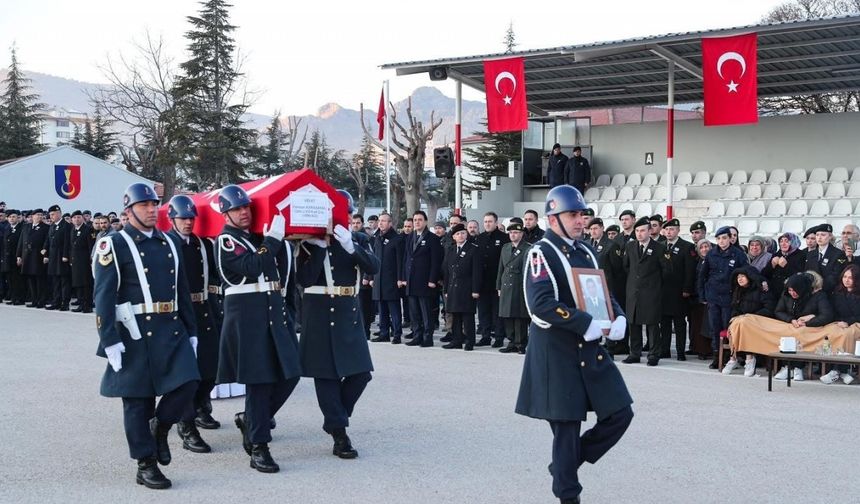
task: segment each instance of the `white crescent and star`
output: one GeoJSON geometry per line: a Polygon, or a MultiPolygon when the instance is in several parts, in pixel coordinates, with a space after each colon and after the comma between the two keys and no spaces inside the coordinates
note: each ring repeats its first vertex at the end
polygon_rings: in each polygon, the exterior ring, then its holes
{"type": "MultiPolygon", "coordinates": [[[[737,61],[741,66],[741,73],[739,78],[745,74],[746,68],[746,61],[742,55],[733,51],[722,53],[717,62],[717,71],[719,76],[723,79],[722,70],[723,64],[729,61],[737,61]]],[[[730,82],[727,84],[728,92],[738,93],[737,89],[739,84],[730,79],[730,82]]]]}
{"type": "MultiPolygon", "coordinates": [[[[499,88],[500,84],[503,80],[509,80],[512,82],[513,88],[510,94],[513,95],[516,90],[517,84],[516,79],[512,73],[507,71],[499,73],[496,77],[495,82],[495,88],[498,94],[502,94],[499,88]]],[[[507,105],[511,105],[512,101],[512,97],[506,93],[503,99],[506,106],[507,105]]]]}

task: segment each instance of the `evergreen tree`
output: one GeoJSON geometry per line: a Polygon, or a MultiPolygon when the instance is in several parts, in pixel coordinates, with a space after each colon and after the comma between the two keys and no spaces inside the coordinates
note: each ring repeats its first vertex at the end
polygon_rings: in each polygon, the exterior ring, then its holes
{"type": "Polygon", "coordinates": [[[105,160],[115,152],[117,144],[116,133],[108,129],[113,123],[103,116],[101,109],[98,105],[95,108],[94,119],[91,124],[89,121],[86,126],[87,129],[84,136],[85,140],[88,132],[91,138],[91,146],[88,152],[92,155],[101,159],[105,160]]]}
{"type": "Polygon", "coordinates": [[[78,150],[82,151],[86,151],[86,147],[81,130],[80,126],[76,123],[74,125],[74,133],[71,140],[69,141],[68,145],[78,150]]]}
{"type": "Polygon", "coordinates": [[[514,52],[515,48],[518,44],[516,42],[516,38],[514,30],[512,21],[511,21],[506,31],[505,36],[503,42],[506,48],[505,52],[510,53],[514,52]]]}
{"type": "Polygon", "coordinates": [[[17,61],[16,48],[11,49],[11,63],[6,78],[0,85],[4,91],[0,98],[0,159],[8,159],[26,156],[41,152],[44,148],[40,141],[41,132],[40,127],[41,122],[38,111],[45,106],[38,102],[39,98],[37,94],[31,92],[30,80],[25,77],[17,61]]]}
{"type": "Polygon", "coordinates": [[[483,141],[476,147],[463,149],[463,153],[473,161],[464,161],[464,166],[471,171],[473,180],[462,180],[466,190],[480,190],[489,189],[491,177],[508,175],[508,161],[520,160],[522,147],[522,132],[490,133],[483,131],[472,133],[481,137],[483,141]]]}
{"type": "Polygon", "coordinates": [[[265,133],[268,140],[265,146],[261,149],[257,161],[257,166],[252,169],[253,176],[261,177],[270,177],[288,171],[289,167],[285,166],[283,155],[284,146],[287,140],[287,136],[283,129],[279,112],[277,112],[273,118],[265,133]]]}
{"type": "Polygon", "coordinates": [[[350,187],[351,181],[348,171],[347,161],[345,157],[345,151],[341,150],[334,151],[327,143],[325,135],[316,130],[314,130],[305,145],[305,149],[303,158],[306,159],[306,166],[314,171],[331,185],[337,188],[346,188],[350,187]]]}
{"type": "Polygon", "coordinates": [[[245,177],[244,162],[257,153],[256,132],[244,126],[242,118],[249,104],[243,100],[232,102],[241,75],[234,60],[235,43],[231,33],[237,28],[229,23],[229,4],[224,0],[207,0],[202,2],[199,15],[187,17],[192,29],[186,33],[190,58],[179,66],[183,73],[178,79],[174,89],[174,95],[184,123],[190,127],[182,146],[185,157],[185,168],[197,181],[199,185],[220,187],[229,183],[241,181],[245,177]]]}

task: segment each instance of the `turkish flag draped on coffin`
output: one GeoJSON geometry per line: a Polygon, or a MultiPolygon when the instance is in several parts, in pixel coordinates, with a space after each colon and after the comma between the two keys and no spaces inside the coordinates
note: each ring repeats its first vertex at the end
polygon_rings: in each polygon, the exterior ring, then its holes
{"type": "MultiPolygon", "coordinates": [[[[253,218],[250,232],[262,233],[264,225],[270,224],[274,215],[279,213],[286,218],[286,236],[303,235],[324,236],[327,232],[326,228],[313,227],[296,225],[291,217],[291,207],[301,195],[306,195],[305,200],[312,200],[327,207],[323,212],[332,217],[332,227],[339,224],[349,228],[348,202],[335,189],[308,168],[272,177],[239,184],[250,195],[253,218]]],[[[198,212],[193,231],[200,237],[213,237],[219,235],[225,223],[225,219],[220,212],[218,198],[220,189],[191,195],[198,212]]],[[[164,231],[171,229],[172,224],[167,216],[168,205],[166,204],[159,209],[158,228],[164,231]]]]}
{"type": "Polygon", "coordinates": [[[506,59],[484,61],[484,77],[487,108],[488,130],[492,133],[526,130],[528,126],[527,121],[528,117],[527,110],[524,70],[524,60],[520,57],[506,59]]]}
{"type": "Polygon", "coordinates": [[[757,92],[757,33],[736,36],[716,38],[703,38],[701,42],[702,56],[704,96],[704,124],[708,126],[753,123],[758,123],[757,92]]]}

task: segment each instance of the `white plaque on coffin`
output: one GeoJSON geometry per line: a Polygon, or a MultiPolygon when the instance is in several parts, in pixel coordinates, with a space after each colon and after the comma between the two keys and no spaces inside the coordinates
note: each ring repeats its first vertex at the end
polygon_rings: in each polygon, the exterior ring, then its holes
{"type": "Polygon", "coordinates": [[[281,212],[286,206],[290,206],[290,219],[287,225],[295,227],[306,227],[327,228],[331,219],[334,205],[328,195],[311,184],[309,184],[293,192],[276,206],[281,212]]]}

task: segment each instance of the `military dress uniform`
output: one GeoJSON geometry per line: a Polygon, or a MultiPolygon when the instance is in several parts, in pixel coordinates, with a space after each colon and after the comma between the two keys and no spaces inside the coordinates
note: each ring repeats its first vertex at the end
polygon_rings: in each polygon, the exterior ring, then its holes
{"type": "MultiPolygon", "coordinates": [[[[464,242],[461,247],[456,244],[446,252],[442,267],[445,297],[445,305],[446,313],[452,314],[452,340],[442,347],[448,349],[465,347],[466,350],[473,350],[475,343],[475,314],[477,306],[477,301],[472,295],[480,292],[482,274],[479,249],[474,243],[464,242]]],[[[453,227],[454,232],[465,231],[465,226],[458,224],[453,227]]]]}
{"type": "Polygon", "coordinates": [[[21,268],[17,263],[17,255],[18,247],[22,234],[24,223],[19,222],[14,226],[10,227],[3,239],[4,243],[2,267],[3,272],[7,275],[7,279],[9,291],[9,299],[13,305],[20,305],[24,303],[26,288],[25,278],[21,275],[21,268]]]}
{"type": "MultiPolygon", "coordinates": [[[[669,344],[674,326],[676,352],[678,360],[686,360],[685,356],[687,333],[687,321],[690,299],[696,292],[695,281],[695,273],[698,257],[693,244],[678,237],[674,243],[664,242],[672,264],[671,273],[664,279],[662,293],[662,304],[663,314],[661,322],[661,335],[663,344],[664,358],[669,356],[669,344]]],[[[667,225],[678,225],[676,219],[669,220],[667,225]]]]}
{"type": "Polygon", "coordinates": [[[499,315],[505,325],[505,331],[510,339],[508,347],[499,350],[507,352],[514,351],[525,353],[528,336],[528,325],[530,321],[530,317],[525,305],[525,295],[522,288],[523,282],[523,276],[526,266],[526,257],[531,245],[523,239],[516,246],[511,242],[504,245],[502,249],[496,280],[496,287],[500,292],[499,315]]]}
{"type": "MultiPolygon", "coordinates": [[[[68,256],[69,250],[69,242],[71,238],[71,225],[61,218],[49,226],[47,238],[44,246],[48,260],[48,275],[51,279],[53,290],[51,300],[51,309],[57,309],[61,311],[68,311],[72,292],[71,278],[72,274],[68,256]]],[[[52,209],[59,211],[59,207],[52,207],[52,209]]]]}
{"type": "Polygon", "coordinates": [[[70,235],[68,251],[67,255],[71,272],[71,286],[75,291],[79,307],[73,310],[91,314],[93,302],[93,283],[91,253],[94,245],[93,234],[88,226],[82,224],[80,227],[70,229],[70,235]]]}
{"type": "MultiPolygon", "coordinates": [[[[153,229],[151,238],[129,224],[122,232],[102,238],[96,246],[95,280],[96,322],[100,339],[97,355],[110,359],[102,378],[100,392],[104,397],[122,397],[125,429],[131,458],[138,460],[138,483],[149,485],[141,477],[141,470],[156,470],[155,457],[161,465],[168,465],[171,459],[167,438],[171,426],[179,421],[194,393],[199,379],[192,339],[196,334],[195,318],[182,265],[175,246],[160,230],[153,229]],[[126,307],[133,329],[123,323],[117,312],[120,307],[126,307]],[[121,368],[116,370],[110,362],[111,355],[121,355],[121,368]],[[161,397],[156,407],[156,396],[161,397]]],[[[147,187],[150,194],[154,197],[152,189],[147,187]]]]}
{"type": "Polygon", "coordinates": [[[663,341],[659,331],[659,325],[663,312],[661,295],[663,282],[672,271],[672,263],[664,245],[660,242],[650,239],[644,247],[636,240],[627,242],[624,258],[624,268],[627,274],[627,284],[626,288],[627,302],[626,311],[630,325],[630,354],[623,362],[630,363],[640,362],[643,347],[642,328],[645,327],[649,345],[648,364],[656,366],[664,351],[664,347],[668,350],[668,341],[663,341]]]}
{"type": "MultiPolygon", "coordinates": [[[[844,252],[831,243],[823,252],[821,247],[807,252],[806,265],[806,270],[818,272],[823,277],[823,289],[828,295],[832,295],[836,287],[842,284],[841,280],[841,276],[844,270],[849,264],[849,260],[844,252]]],[[[832,233],[832,227],[828,224],[823,224],[818,227],[819,230],[830,232],[832,233]]]]}
{"type": "Polygon", "coordinates": [[[480,258],[482,266],[482,281],[478,306],[479,325],[482,331],[482,337],[476,346],[489,345],[493,337],[493,347],[497,348],[502,346],[506,335],[504,327],[499,316],[499,297],[496,287],[496,278],[502,247],[510,241],[509,237],[498,228],[491,232],[484,231],[477,236],[476,243],[480,251],[480,258]]]}
{"type": "Polygon", "coordinates": [[[48,225],[41,221],[38,225],[28,224],[23,225],[21,237],[18,244],[17,257],[22,260],[21,270],[27,281],[30,306],[38,308],[43,308],[48,300],[49,294],[47,286],[47,265],[41,252],[48,234],[48,225]]]}
{"type": "MultiPolygon", "coordinates": [[[[335,444],[333,453],[343,458],[353,458],[358,455],[352,448],[345,431],[357,402],[370,380],[373,367],[363,328],[362,316],[357,296],[362,275],[376,275],[379,271],[379,261],[370,249],[369,238],[365,233],[351,233],[351,253],[335,238],[325,247],[306,242],[302,244],[297,261],[297,280],[304,288],[302,323],[303,327],[300,348],[304,376],[313,378],[319,406],[324,417],[323,430],[334,438],[335,444]]],[[[348,233],[343,227],[338,227],[341,233],[348,233]]]]}
{"type": "Polygon", "coordinates": [[[398,281],[402,281],[402,273],[404,250],[403,236],[398,233],[391,227],[386,233],[377,233],[375,237],[374,253],[380,264],[378,272],[373,276],[372,299],[379,304],[380,322],[379,320],[380,336],[371,341],[391,341],[396,344],[401,342],[402,332],[402,317],[398,281]]]}

